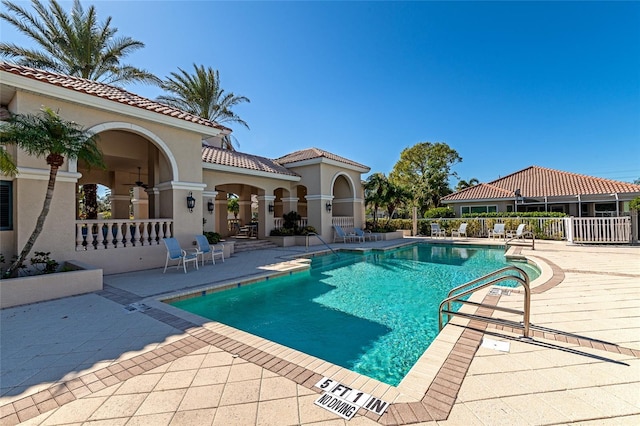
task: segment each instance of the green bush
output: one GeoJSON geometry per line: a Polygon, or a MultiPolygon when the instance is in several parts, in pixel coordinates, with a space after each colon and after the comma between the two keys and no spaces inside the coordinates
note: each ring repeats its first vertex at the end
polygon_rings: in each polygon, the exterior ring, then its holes
{"type": "Polygon", "coordinates": [[[629,205],[631,210],[640,210],[640,197],[637,197],[632,200],[631,200],[629,205]]]}
{"type": "Polygon", "coordinates": [[[378,233],[382,233],[393,232],[399,229],[411,229],[411,227],[407,228],[398,228],[397,225],[399,223],[407,220],[401,219],[392,219],[389,223],[385,222],[379,221],[374,225],[373,221],[367,221],[365,226],[367,230],[378,233]]]}
{"type": "Polygon", "coordinates": [[[540,217],[567,217],[567,214],[559,212],[492,212],[490,213],[466,213],[461,216],[464,218],[504,218],[508,217],[513,218],[540,217]]]}
{"type": "Polygon", "coordinates": [[[451,218],[455,217],[455,212],[451,209],[447,207],[437,207],[439,208],[434,208],[427,210],[424,214],[424,219],[433,218],[451,218]]]}
{"type": "Polygon", "coordinates": [[[216,244],[220,241],[221,237],[222,236],[218,233],[214,232],[204,232],[204,234],[210,244],[216,244]]]}
{"type": "Polygon", "coordinates": [[[272,229],[270,232],[270,236],[291,236],[295,235],[294,230],[293,228],[286,228],[282,227],[284,228],[280,228],[272,229]]]}
{"type": "Polygon", "coordinates": [[[296,235],[302,235],[304,236],[313,233],[317,234],[317,230],[312,226],[306,226],[306,227],[299,229],[299,233],[296,235]]]}

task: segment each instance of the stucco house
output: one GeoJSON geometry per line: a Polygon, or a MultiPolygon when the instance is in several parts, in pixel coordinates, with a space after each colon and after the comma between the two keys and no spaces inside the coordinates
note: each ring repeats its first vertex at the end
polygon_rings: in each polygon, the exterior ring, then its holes
{"type": "Polygon", "coordinates": [[[640,195],[640,185],[572,173],[536,166],[531,166],[488,183],[481,183],[443,197],[441,202],[453,208],[457,217],[467,213],[504,212],[562,212],[575,217],[614,217],[629,214],[629,202],[640,195]]]}
{"type": "MultiPolygon", "coordinates": [[[[227,236],[232,232],[228,224],[227,201],[228,193],[239,196],[241,223],[257,222],[257,238],[266,238],[284,212],[297,211],[326,241],[332,237],[332,223],[361,227],[364,221],[364,206],[361,174],[369,172],[369,167],[317,148],[302,150],[273,159],[222,149],[220,139],[231,132],[229,128],[112,86],[84,79],[0,62],[0,107],[10,113],[37,113],[45,106],[57,111],[63,119],[73,121],[99,136],[99,146],[105,156],[106,169],[90,169],[78,161],[65,161],[58,174],[51,210],[34,250],[51,252],[51,257],[57,260],[76,260],[99,267],[108,273],[147,269],[164,265],[165,249],[160,239],[167,236],[176,237],[184,247],[191,246],[195,235],[208,230],[227,236]],[[107,220],[80,220],[78,186],[91,183],[100,184],[110,188],[111,218],[107,220]],[[258,200],[257,218],[251,214],[251,198],[258,200]],[[189,210],[187,200],[192,196],[196,206],[189,210]]],[[[36,159],[10,145],[10,152],[16,161],[19,172],[15,177],[0,175],[0,252],[8,259],[18,253],[31,233],[43,202],[49,171],[44,159],[36,159]]]]}

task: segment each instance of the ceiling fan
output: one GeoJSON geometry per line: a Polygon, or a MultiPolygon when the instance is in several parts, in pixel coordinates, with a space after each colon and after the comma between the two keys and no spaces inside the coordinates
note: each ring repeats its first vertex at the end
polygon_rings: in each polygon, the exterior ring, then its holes
{"type": "Polygon", "coordinates": [[[148,185],[141,181],[141,167],[138,167],[138,179],[137,181],[133,183],[128,183],[123,185],[131,186],[136,185],[134,186],[145,188],[143,189],[147,189],[148,187],[148,185]]]}

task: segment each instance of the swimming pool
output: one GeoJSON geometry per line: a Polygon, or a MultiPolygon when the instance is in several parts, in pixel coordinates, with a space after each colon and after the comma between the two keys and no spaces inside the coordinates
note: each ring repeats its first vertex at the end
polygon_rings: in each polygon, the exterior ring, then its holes
{"type": "MultiPolygon", "coordinates": [[[[333,255],[314,257],[309,270],[256,283],[170,303],[174,306],[276,342],[395,386],[399,383],[438,334],[438,305],[451,288],[510,264],[504,259],[504,249],[476,247],[417,244],[385,252],[373,251],[362,253],[340,252],[339,258],[333,255]]],[[[534,280],[538,273],[536,269],[526,264],[518,263],[534,280]]]]}

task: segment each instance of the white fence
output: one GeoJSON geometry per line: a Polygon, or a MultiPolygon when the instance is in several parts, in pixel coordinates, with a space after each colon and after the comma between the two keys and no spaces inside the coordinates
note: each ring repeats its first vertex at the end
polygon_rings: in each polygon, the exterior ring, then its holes
{"type": "Polygon", "coordinates": [[[559,240],[566,239],[565,222],[564,218],[543,218],[497,217],[495,218],[453,218],[431,219],[424,219],[421,221],[426,221],[428,227],[430,222],[438,222],[449,230],[458,228],[460,224],[464,222],[469,223],[467,228],[469,236],[480,237],[487,237],[496,223],[504,223],[507,230],[515,230],[520,223],[527,223],[527,230],[536,233],[538,237],[542,237],[559,240]]]}
{"type": "Polygon", "coordinates": [[[354,219],[354,217],[350,216],[334,216],[336,217],[332,217],[332,225],[335,225],[340,226],[344,228],[354,228],[355,224],[354,219]]]}
{"type": "MultiPolygon", "coordinates": [[[[276,229],[280,229],[283,227],[284,223],[284,219],[281,217],[277,218],[274,218],[274,228],[276,229]]],[[[308,226],[308,218],[304,217],[297,221],[298,228],[302,228],[308,226]]]]}
{"type": "MultiPolygon", "coordinates": [[[[448,230],[457,229],[460,223],[468,222],[468,235],[476,237],[488,237],[488,232],[497,223],[505,223],[507,230],[515,230],[520,223],[527,223],[527,230],[535,233],[537,237],[579,243],[630,243],[632,239],[632,229],[631,218],[627,216],[619,217],[600,217],[578,218],[573,217],[559,218],[534,218],[528,217],[524,218],[458,218],[436,219],[426,219],[427,225],[431,222],[438,222],[448,230]]],[[[426,234],[430,234],[427,229],[426,234]]]]}
{"type": "Polygon", "coordinates": [[[112,219],[110,220],[90,220],[76,221],[76,251],[111,249],[127,247],[157,245],[164,238],[173,236],[173,219],[154,219],[138,220],[112,219]]]}
{"type": "Polygon", "coordinates": [[[566,218],[568,232],[567,239],[569,242],[582,243],[631,243],[632,238],[631,227],[631,217],[605,217],[573,218],[566,218]]]}

